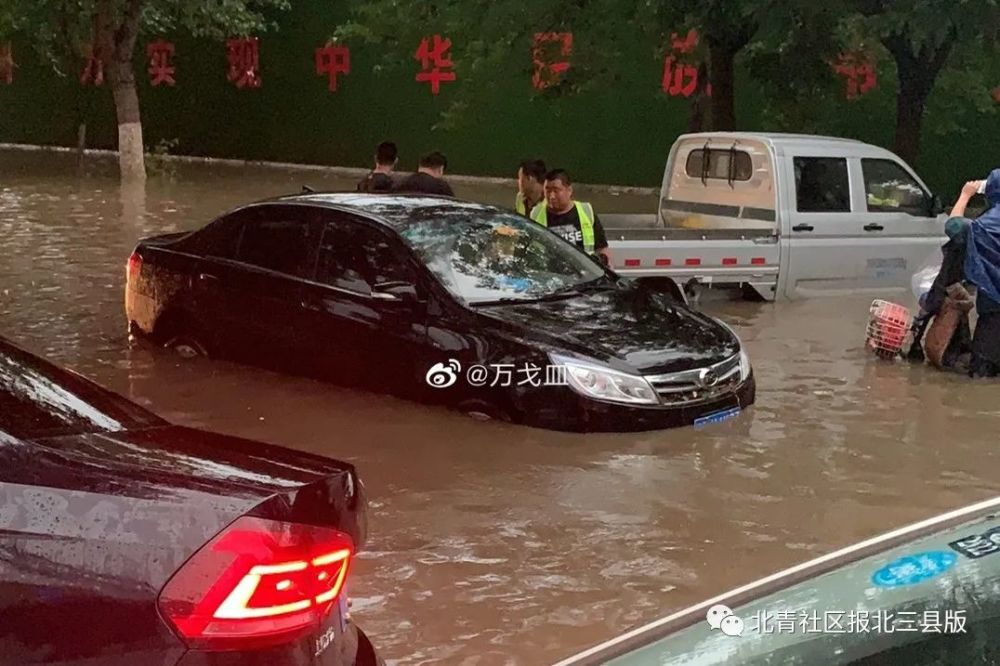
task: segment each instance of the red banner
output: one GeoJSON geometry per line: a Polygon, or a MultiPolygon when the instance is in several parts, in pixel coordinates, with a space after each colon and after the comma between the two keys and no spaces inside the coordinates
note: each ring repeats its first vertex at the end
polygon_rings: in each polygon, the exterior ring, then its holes
{"type": "Polygon", "coordinates": [[[0,44],[0,84],[4,84],[9,85],[13,84],[14,78],[14,70],[17,66],[13,58],[13,51],[12,44],[8,42],[0,44]]]}
{"type": "Polygon", "coordinates": [[[326,75],[328,79],[328,89],[333,92],[337,90],[337,78],[339,74],[349,75],[350,71],[350,52],[348,47],[334,44],[327,44],[315,50],[315,65],[317,75],[326,75]]]}
{"type": "Polygon", "coordinates": [[[534,88],[538,90],[543,90],[559,82],[564,74],[570,67],[569,59],[572,54],[573,38],[572,33],[535,33],[532,54],[534,66],[534,74],[532,80],[534,88]]]}
{"type": "Polygon", "coordinates": [[[877,87],[877,75],[876,66],[869,56],[861,53],[845,53],[840,56],[838,60],[833,66],[834,71],[846,80],[845,97],[849,100],[854,100],[866,94],[877,87]]]}
{"type": "Polygon", "coordinates": [[[455,71],[445,71],[453,68],[453,64],[447,52],[451,49],[451,40],[435,34],[430,38],[425,37],[421,42],[415,54],[415,58],[421,62],[422,71],[416,74],[416,81],[430,83],[432,94],[437,95],[440,91],[441,82],[453,82],[457,79],[455,71]]]}
{"type": "Polygon", "coordinates": [[[227,41],[228,79],[238,88],[259,88],[262,83],[259,70],[259,38],[232,38],[227,41]]]}
{"type": "Polygon", "coordinates": [[[161,39],[147,44],[147,56],[149,60],[148,72],[150,76],[150,83],[154,88],[164,84],[171,87],[176,85],[175,74],[177,69],[172,65],[171,60],[175,52],[175,44],[161,39]]]}
{"type": "MultiPolygon", "coordinates": [[[[665,56],[662,82],[661,85],[662,91],[672,97],[679,97],[690,98],[699,88],[699,69],[694,58],[694,52],[700,41],[700,37],[697,31],[692,29],[685,36],[680,37],[674,32],[671,37],[671,52],[665,56]]],[[[700,82],[705,84],[706,94],[711,95],[711,86],[706,82],[700,82]]]]}

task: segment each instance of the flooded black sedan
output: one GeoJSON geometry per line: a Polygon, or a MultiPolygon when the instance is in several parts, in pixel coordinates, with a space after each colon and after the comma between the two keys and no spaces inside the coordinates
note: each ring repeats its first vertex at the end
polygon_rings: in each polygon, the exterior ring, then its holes
{"type": "Polygon", "coordinates": [[[234,210],[195,231],[140,240],[127,265],[126,312],[131,331],[182,353],[224,357],[452,406],[470,413],[552,429],[574,431],[630,431],[709,423],[732,418],[754,402],[755,384],[748,358],[737,336],[723,323],[691,310],[672,296],[621,278],[544,228],[501,208],[446,198],[307,193],[259,202],[234,210]]]}
{"type": "Polygon", "coordinates": [[[350,464],[255,441],[172,425],[141,407],[0,339],[0,589],[0,664],[208,666],[239,663],[248,666],[376,666],[381,663],[367,637],[349,619],[347,595],[349,566],[367,535],[367,498],[356,471],[350,464]]]}

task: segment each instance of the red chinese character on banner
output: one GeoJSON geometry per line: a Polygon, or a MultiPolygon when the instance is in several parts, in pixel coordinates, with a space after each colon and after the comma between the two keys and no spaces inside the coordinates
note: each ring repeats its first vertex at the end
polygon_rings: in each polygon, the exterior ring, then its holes
{"type": "Polygon", "coordinates": [[[558,82],[562,76],[570,67],[568,59],[572,55],[573,33],[535,33],[532,53],[534,66],[534,74],[532,80],[534,88],[543,90],[558,82]],[[553,61],[549,58],[556,49],[552,47],[558,47],[558,57],[566,59],[553,61]]]}
{"type": "Polygon", "coordinates": [[[315,63],[317,75],[328,75],[328,87],[330,91],[337,91],[337,74],[349,75],[350,71],[350,52],[348,47],[330,44],[315,49],[315,63]]]}
{"type": "Polygon", "coordinates": [[[694,29],[690,29],[684,38],[679,38],[677,33],[672,33],[671,39],[673,52],[677,54],[688,54],[692,53],[699,43],[700,39],[698,32],[694,29]]]}
{"type": "MultiPolygon", "coordinates": [[[[674,32],[671,37],[672,52],[665,56],[662,83],[662,91],[673,97],[681,96],[685,98],[691,97],[699,88],[699,70],[696,65],[681,56],[688,56],[693,53],[700,40],[698,32],[692,28],[684,37],[680,37],[674,32]]],[[[707,95],[711,96],[711,87],[709,83],[705,90],[707,95]]]]}
{"type": "Polygon", "coordinates": [[[161,39],[147,45],[147,55],[149,59],[149,65],[148,72],[151,78],[150,84],[155,87],[165,84],[173,87],[176,83],[174,76],[176,69],[170,61],[175,52],[175,44],[161,39]]]}
{"type": "Polygon", "coordinates": [[[259,88],[262,83],[259,72],[259,38],[232,38],[227,41],[228,79],[238,88],[259,88]]]}
{"type": "Polygon", "coordinates": [[[13,57],[12,43],[8,43],[0,44],[0,83],[8,85],[13,84],[14,78],[14,70],[16,66],[13,57]]]}
{"type": "Polygon", "coordinates": [[[85,66],[80,78],[81,85],[92,84],[96,86],[102,86],[104,81],[104,61],[95,56],[92,45],[85,45],[84,52],[85,66]]]}
{"type": "Polygon", "coordinates": [[[451,47],[451,39],[442,39],[438,34],[430,38],[424,38],[415,54],[415,59],[420,60],[422,71],[416,74],[416,82],[430,82],[432,94],[437,95],[440,91],[440,83],[445,82],[452,82],[456,80],[455,72],[440,71],[444,69],[449,69],[454,67],[450,57],[446,57],[446,53],[451,47]],[[433,46],[429,45],[433,39],[433,46]]]}
{"type": "Polygon", "coordinates": [[[846,99],[854,100],[875,88],[877,84],[877,74],[875,65],[865,54],[847,53],[840,56],[837,62],[833,66],[834,71],[846,79],[846,99]]]}

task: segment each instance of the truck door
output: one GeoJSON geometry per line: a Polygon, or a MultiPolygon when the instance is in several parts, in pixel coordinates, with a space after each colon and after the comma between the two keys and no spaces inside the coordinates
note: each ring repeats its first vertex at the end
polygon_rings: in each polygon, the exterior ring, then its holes
{"type": "Polygon", "coordinates": [[[940,258],[940,246],[944,243],[943,221],[938,218],[938,206],[933,197],[912,172],[901,163],[889,157],[853,159],[853,166],[863,187],[860,193],[866,243],[874,250],[866,269],[866,279],[887,289],[909,292],[911,276],[932,258],[940,258]]]}
{"type": "Polygon", "coordinates": [[[881,252],[870,243],[870,233],[864,230],[867,213],[860,198],[855,195],[860,182],[851,178],[852,169],[848,158],[820,148],[811,154],[790,155],[784,158],[782,207],[787,219],[783,232],[782,262],[779,291],[790,299],[884,288],[885,281],[881,274],[872,279],[870,266],[877,266],[881,252]]]}

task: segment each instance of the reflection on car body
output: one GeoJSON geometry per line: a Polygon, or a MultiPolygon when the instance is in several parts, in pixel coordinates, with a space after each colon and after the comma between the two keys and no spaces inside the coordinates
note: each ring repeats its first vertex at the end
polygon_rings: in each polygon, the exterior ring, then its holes
{"type": "Polygon", "coordinates": [[[823,664],[828,666],[902,664],[908,666],[1000,664],[1000,570],[1000,542],[1000,497],[881,535],[757,581],[654,622],[560,662],[558,666],[581,666],[606,663],[621,666],[744,664],[766,666],[823,664]]]}

